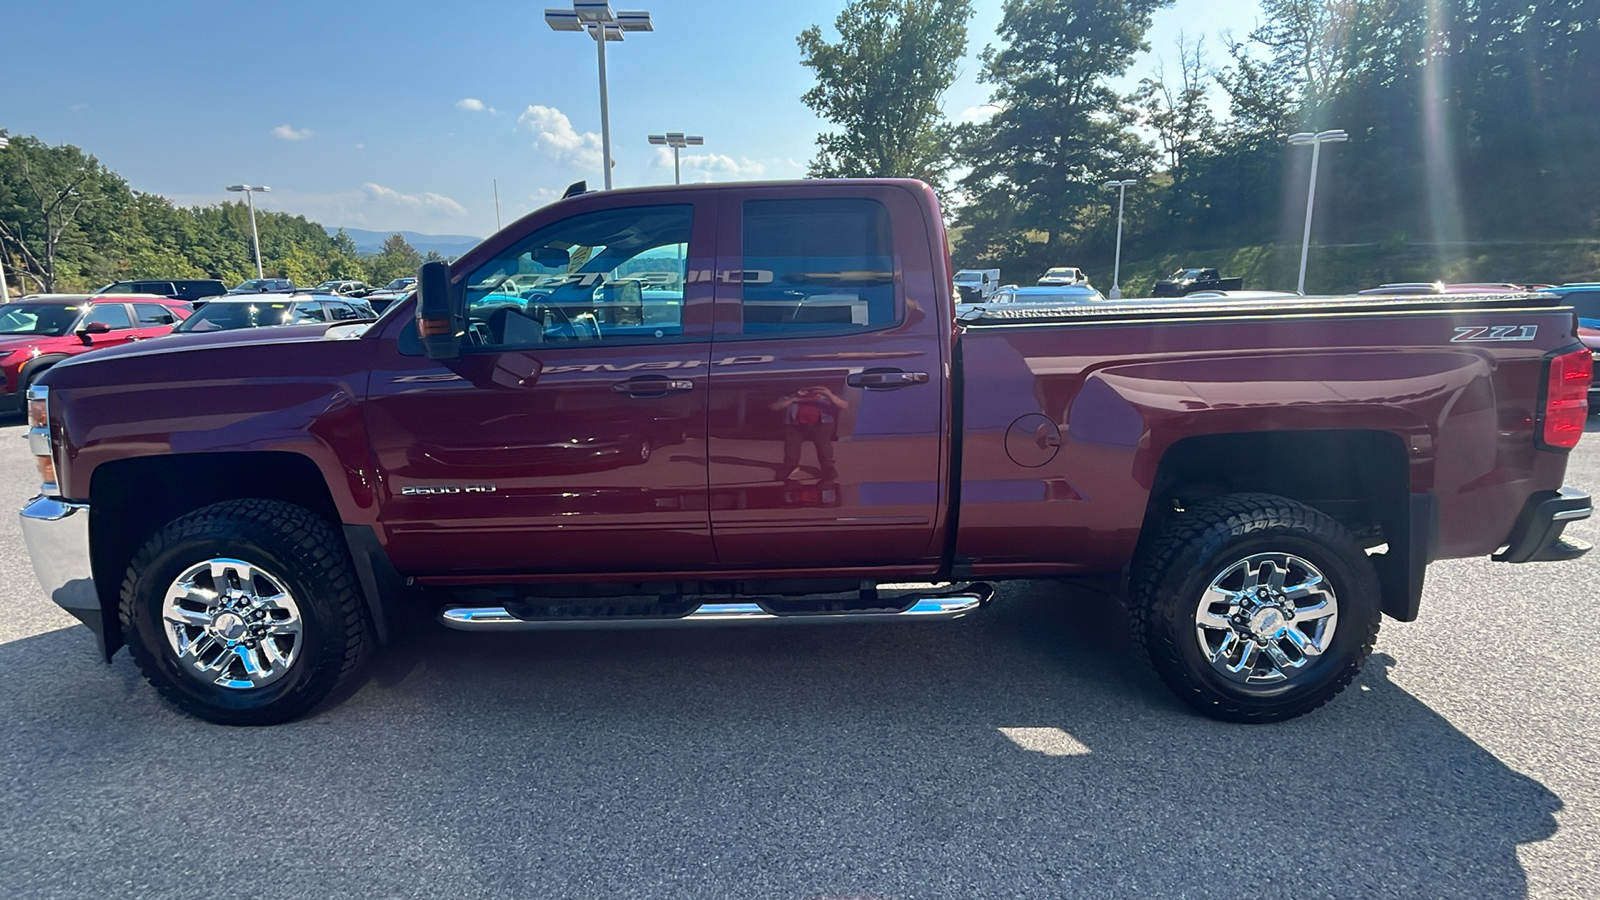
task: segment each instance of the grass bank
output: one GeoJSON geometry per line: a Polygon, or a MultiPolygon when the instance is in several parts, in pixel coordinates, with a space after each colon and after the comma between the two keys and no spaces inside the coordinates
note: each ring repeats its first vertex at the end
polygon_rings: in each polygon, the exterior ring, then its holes
{"type": "MultiPolygon", "coordinates": [[[[1446,245],[1403,242],[1312,246],[1308,259],[1307,293],[1345,293],[1394,282],[1463,282],[1560,283],[1578,281],[1600,281],[1600,239],[1540,242],[1481,242],[1446,245]]],[[[1218,267],[1224,276],[1242,276],[1246,290],[1294,290],[1301,247],[1270,244],[1165,254],[1141,259],[1124,257],[1121,282],[1124,296],[1147,296],[1153,282],[1177,269],[1189,266],[1218,267]]],[[[1103,291],[1111,287],[1111,259],[1085,264],[1092,282],[1103,291]]]]}

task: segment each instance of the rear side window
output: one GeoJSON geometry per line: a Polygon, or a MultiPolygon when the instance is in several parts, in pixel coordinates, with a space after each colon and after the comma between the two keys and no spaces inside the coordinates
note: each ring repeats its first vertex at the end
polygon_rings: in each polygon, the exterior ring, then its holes
{"type": "Polygon", "coordinates": [[[177,317],[171,309],[159,304],[134,303],[133,307],[139,325],[143,327],[150,327],[173,324],[177,321],[177,317]]]}
{"type": "Polygon", "coordinates": [[[743,208],[743,332],[748,335],[792,336],[801,334],[864,331],[892,325],[897,320],[894,263],[888,211],[879,202],[868,199],[747,200],[743,208]]]}
{"type": "Polygon", "coordinates": [[[133,327],[124,304],[95,304],[83,324],[105,323],[111,330],[125,329],[133,327]]]}

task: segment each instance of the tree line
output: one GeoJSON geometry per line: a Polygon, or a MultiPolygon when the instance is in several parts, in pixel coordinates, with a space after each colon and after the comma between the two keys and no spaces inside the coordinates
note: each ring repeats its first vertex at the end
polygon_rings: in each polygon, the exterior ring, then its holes
{"type": "Polygon", "coordinates": [[[1263,0],[1257,26],[1246,35],[1181,37],[1172,62],[1143,76],[1132,91],[1119,91],[1146,41],[1153,14],[1174,0],[1005,0],[995,40],[982,50],[979,80],[991,89],[987,119],[951,123],[939,109],[967,47],[971,0],[852,0],[836,19],[837,41],[812,26],[797,38],[803,65],[813,70],[817,84],[801,98],[835,129],[820,136],[812,176],[915,176],[947,189],[958,265],[998,265],[1023,278],[1051,265],[1110,260],[1116,227],[1116,196],[1104,182],[1129,178],[1123,256],[1225,247],[1299,243],[1311,152],[1284,143],[1289,133],[1343,128],[1351,141],[1323,148],[1315,234],[1320,244],[1429,245],[1441,267],[1470,253],[1474,242],[1593,239],[1600,224],[1600,182],[1591,171],[1599,142],[1600,0],[1263,0]]]}
{"type": "MultiPolygon", "coordinates": [[[[0,256],[9,285],[23,293],[82,292],[119,280],[146,278],[218,278],[231,285],[256,275],[249,210],[244,202],[226,202],[210,206],[178,207],[162,196],[134,190],[122,177],[73,145],[51,146],[32,136],[10,136],[8,148],[0,151],[0,256]]],[[[291,278],[300,286],[334,279],[355,279],[378,285],[414,273],[424,258],[397,233],[386,240],[379,254],[362,255],[342,230],[330,236],[322,226],[301,216],[256,210],[264,272],[270,276],[291,278]]]]}

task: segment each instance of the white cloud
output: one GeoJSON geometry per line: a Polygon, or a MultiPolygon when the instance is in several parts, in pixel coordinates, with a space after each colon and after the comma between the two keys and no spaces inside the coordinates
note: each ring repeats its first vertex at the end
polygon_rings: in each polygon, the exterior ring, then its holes
{"type": "MultiPolygon", "coordinates": [[[[766,171],[765,164],[745,158],[737,159],[723,154],[693,152],[680,155],[680,166],[683,182],[700,182],[754,180],[763,177],[766,171]]],[[[673,164],[671,148],[657,147],[652,163],[653,167],[671,171],[673,164]]]]}
{"type": "Polygon", "coordinates": [[[992,104],[983,104],[965,108],[959,113],[958,118],[961,122],[982,122],[987,120],[999,111],[999,107],[992,104]]]}
{"type": "Polygon", "coordinates": [[[429,192],[418,194],[405,194],[390,188],[370,182],[362,185],[361,189],[369,202],[392,204],[415,209],[425,209],[439,211],[451,216],[465,216],[468,212],[458,203],[449,197],[429,192]]]}
{"type": "Polygon", "coordinates": [[[281,139],[291,141],[300,141],[308,139],[316,133],[310,128],[297,129],[288,124],[283,124],[272,129],[270,134],[281,139]]]}
{"type": "Polygon", "coordinates": [[[360,150],[364,150],[366,145],[363,143],[355,143],[353,145],[354,149],[360,150]]]}
{"type": "Polygon", "coordinates": [[[465,98],[458,101],[455,105],[458,110],[473,112],[486,112],[498,114],[498,110],[486,105],[482,101],[475,98],[465,98]]]}
{"type": "Polygon", "coordinates": [[[593,170],[601,169],[601,135],[591,132],[577,133],[568,117],[557,109],[538,105],[529,105],[519,117],[518,126],[536,134],[535,147],[556,162],[566,165],[593,170]]]}

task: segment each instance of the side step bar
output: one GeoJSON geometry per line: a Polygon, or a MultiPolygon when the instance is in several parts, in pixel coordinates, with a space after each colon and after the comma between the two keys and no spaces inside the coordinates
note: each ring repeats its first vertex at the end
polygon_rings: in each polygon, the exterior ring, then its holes
{"type": "Polygon", "coordinates": [[[902,611],[795,613],[782,614],[771,612],[758,601],[706,603],[682,617],[623,617],[601,618],[519,619],[502,607],[448,607],[440,615],[441,623],[450,628],[467,631],[506,631],[640,629],[736,624],[807,624],[878,623],[912,621],[944,621],[960,618],[987,604],[993,595],[993,588],[986,584],[976,584],[954,593],[920,598],[902,611]]]}

